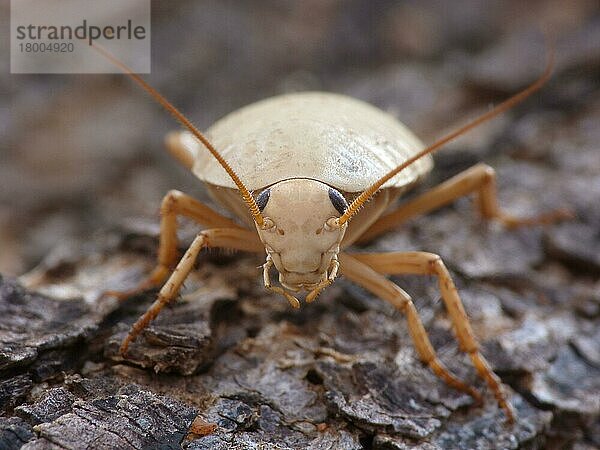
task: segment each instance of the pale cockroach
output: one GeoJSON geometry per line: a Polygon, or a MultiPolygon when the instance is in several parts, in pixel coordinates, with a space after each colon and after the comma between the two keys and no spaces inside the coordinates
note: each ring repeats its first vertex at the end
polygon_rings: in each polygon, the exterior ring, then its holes
{"type": "Polygon", "coordinates": [[[301,307],[295,293],[306,292],[305,301],[310,303],[340,274],[393,305],[406,316],[409,331],[419,357],[435,374],[449,385],[472,396],[478,404],[483,399],[479,392],[450,373],[437,356],[410,296],[385,276],[392,274],[434,275],[438,280],[440,292],[461,350],[469,355],[479,377],[486,382],[509,421],[514,421],[514,413],[498,378],[482,354],[449,271],[438,255],[424,252],[347,253],[352,243],[368,241],[417,215],[424,214],[469,194],[476,194],[478,208],[483,218],[496,220],[509,227],[547,223],[570,216],[569,211],[557,210],[534,218],[522,219],[503,212],[497,204],[495,171],[487,165],[478,164],[425,193],[398,206],[394,202],[433,168],[431,154],[446,143],[519,103],[541,87],[551,77],[552,57],[540,78],[523,90],[474,120],[427,147],[407,128],[390,115],[366,103],[342,95],[318,92],[297,93],[270,98],[245,107],[222,118],[203,134],[178,110],[140,77],[102,48],[96,48],[140,85],[188,130],[167,135],[167,147],[178,160],[203,182],[214,200],[237,216],[244,225],[218,213],[208,206],[179,191],[169,191],[162,201],[158,264],[149,277],[134,290],[110,293],[123,298],[152,287],[162,285],[155,302],[133,326],[121,345],[120,352],[125,357],[129,345],[176,295],[203,248],[222,248],[259,253],[267,252],[262,274],[265,288],[284,297],[294,309],[301,307]],[[186,216],[206,228],[197,235],[180,260],[177,249],[177,215],[186,216]],[[272,282],[270,271],[273,266],[279,273],[278,285],[272,282]]]}

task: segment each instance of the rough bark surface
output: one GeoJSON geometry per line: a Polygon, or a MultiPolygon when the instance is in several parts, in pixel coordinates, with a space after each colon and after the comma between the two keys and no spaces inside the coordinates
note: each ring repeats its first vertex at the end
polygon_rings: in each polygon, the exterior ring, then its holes
{"type": "MultiPolygon", "coordinates": [[[[519,419],[511,428],[465,356],[458,349],[433,277],[392,277],[413,297],[440,358],[452,371],[487,394],[482,407],[436,378],[416,357],[403,316],[391,307],[340,277],[316,302],[296,311],[261,287],[260,256],[211,252],[201,256],[177,303],[166,309],[132,346],[128,360],[121,359],[117,348],[128,329],[156,297],[151,291],[124,302],[102,297],[102,290],[132,288],[153,266],[158,241],[156,212],[162,194],[174,187],[206,199],[193,180],[171,170],[160,156],[158,123],[170,123],[127,84],[88,80],[109,100],[102,120],[103,98],[89,97],[90,86],[71,81],[52,90],[35,78],[17,81],[13,104],[43,111],[44,105],[20,93],[36,86],[49,98],[58,89],[73,126],[90,136],[94,164],[76,162],[80,170],[53,174],[50,167],[36,179],[18,175],[25,165],[53,156],[57,158],[80,142],[68,132],[60,150],[34,126],[29,138],[14,144],[0,170],[0,199],[10,207],[0,214],[0,266],[8,275],[0,276],[0,449],[165,448],[206,449],[594,449],[600,447],[600,100],[598,87],[600,59],[598,13],[584,1],[573,1],[570,9],[555,13],[550,1],[523,11],[510,2],[482,2],[486,7],[458,1],[455,15],[434,1],[395,7],[385,2],[319,2],[321,21],[311,22],[303,5],[289,13],[269,2],[257,2],[252,11],[229,2],[161,4],[155,17],[156,67],[150,80],[203,125],[244,103],[285,90],[318,89],[347,93],[390,110],[425,137],[474,115],[528,83],[543,67],[544,44],[527,30],[510,28],[501,17],[549,17],[559,30],[556,72],[548,87],[524,105],[454,143],[437,156],[435,171],[419,192],[482,160],[497,169],[501,204],[515,214],[530,215],[566,205],[576,212],[575,220],[551,226],[510,231],[478,219],[468,198],[414,221],[355,251],[424,250],[440,254],[452,273],[486,357],[505,384],[519,419]],[[205,46],[182,40],[174,51],[167,38],[184,25],[191,25],[205,46]],[[211,73],[226,50],[232,65],[211,73]],[[252,27],[253,21],[273,26],[274,36],[252,27]],[[112,127],[111,136],[90,131],[99,129],[112,127]],[[137,106],[120,102],[140,96],[137,106]],[[139,136],[152,129],[152,140],[139,136]]],[[[182,249],[198,229],[183,220],[182,249]]],[[[65,133],[62,115],[46,127],[46,133],[65,133]]],[[[15,130],[31,119],[14,110],[15,130]]]]}

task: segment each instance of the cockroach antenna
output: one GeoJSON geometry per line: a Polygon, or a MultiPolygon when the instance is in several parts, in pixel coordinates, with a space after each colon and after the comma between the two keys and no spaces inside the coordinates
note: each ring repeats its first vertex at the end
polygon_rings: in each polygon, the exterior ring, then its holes
{"type": "Polygon", "coordinates": [[[508,110],[524,100],[539,89],[547,82],[551,75],[554,64],[554,51],[550,46],[549,55],[545,70],[540,77],[526,88],[504,101],[489,111],[483,114],[456,130],[443,137],[426,148],[412,156],[392,170],[380,178],[358,196],[354,200],[348,207],[344,214],[338,220],[338,224],[342,225],[350,220],[369,199],[389,180],[395,176],[407,167],[425,156],[438,150],[447,143],[508,110]]]}
{"type": "Polygon", "coordinates": [[[92,47],[120,69],[153,97],[168,112],[197,138],[209,151],[218,162],[225,170],[237,187],[244,201],[247,205],[256,223],[259,227],[263,226],[264,220],[259,208],[254,198],[236,173],[218,151],[187,117],[155,89],[147,83],[144,79],[102,46],[96,43],[91,43],[92,47]]]}

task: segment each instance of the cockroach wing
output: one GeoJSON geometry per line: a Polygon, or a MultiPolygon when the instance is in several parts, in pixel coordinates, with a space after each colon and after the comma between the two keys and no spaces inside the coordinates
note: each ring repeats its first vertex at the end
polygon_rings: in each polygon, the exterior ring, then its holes
{"type": "MultiPolygon", "coordinates": [[[[260,189],[282,180],[293,178],[309,178],[321,181],[345,192],[360,192],[382,176],[425,147],[420,140],[409,130],[392,116],[369,104],[342,95],[317,92],[306,92],[273,97],[244,107],[217,121],[207,132],[208,138],[251,190],[260,189]]],[[[190,154],[196,155],[192,172],[203,181],[219,186],[235,188],[234,184],[214,158],[191,136],[183,136],[190,154]]],[[[428,156],[415,162],[386,183],[383,187],[400,187],[412,184],[432,169],[432,158],[428,156]]]]}

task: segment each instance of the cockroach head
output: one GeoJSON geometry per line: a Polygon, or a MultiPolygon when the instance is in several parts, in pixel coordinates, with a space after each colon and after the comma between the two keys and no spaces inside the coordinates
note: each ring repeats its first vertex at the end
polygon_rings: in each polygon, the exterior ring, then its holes
{"type": "Polygon", "coordinates": [[[257,226],[258,233],[268,255],[279,272],[281,285],[294,291],[310,290],[317,284],[326,279],[333,260],[337,261],[340,244],[346,229],[346,225],[337,225],[337,218],[341,216],[347,207],[347,202],[341,193],[328,185],[312,179],[298,178],[279,182],[262,191],[256,199],[264,219],[263,226],[257,226]]]}

